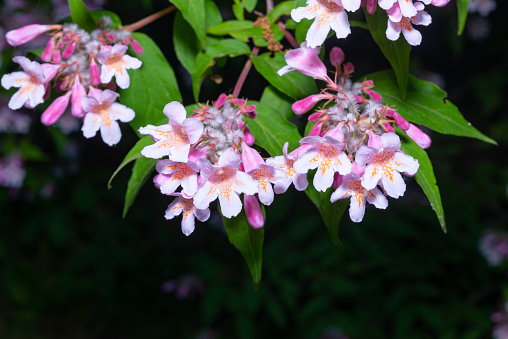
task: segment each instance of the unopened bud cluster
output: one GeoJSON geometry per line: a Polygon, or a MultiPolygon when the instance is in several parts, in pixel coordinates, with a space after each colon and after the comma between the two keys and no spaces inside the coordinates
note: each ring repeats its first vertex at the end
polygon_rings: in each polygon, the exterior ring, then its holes
{"type": "Polygon", "coordinates": [[[113,75],[116,79],[116,85],[123,89],[129,87],[130,79],[127,70],[141,68],[141,61],[125,54],[130,44],[137,53],[142,53],[142,48],[131,36],[129,30],[113,29],[110,17],[104,17],[100,22],[97,29],[89,33],[79,28],[76,24],[47,25],[32,24],[6,33],[6,41],[13,46],[23,45],[41,34],[48,34],[49,40],[41,56],[42,64],[22,56],[14,57],[13,61],[19,64],[23,70],[2,76],[1,85],[7,89],[14,87],[19,88],[7,105],[14,110],[24,107],[33,108],[42,103],[50,97],[53,87],[58,96],[41,115],[41,122],[46,125],[52,125],[58,120],[70,105],[72,116],[83,120],[82,130],[86,138],[94,137],[99,129],[105,143],[112,146],[120,141],[121,133],[117,120],[128,122],[134,118],[134,110],[115,102],[119,94],[114,92],[116,86],[112,81],[113,75]]]}

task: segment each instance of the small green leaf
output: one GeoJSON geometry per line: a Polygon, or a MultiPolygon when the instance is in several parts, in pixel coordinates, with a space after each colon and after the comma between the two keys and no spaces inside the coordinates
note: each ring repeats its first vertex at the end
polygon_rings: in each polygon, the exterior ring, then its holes
{"type": "Polygon", "coordinates": [[[233,13],[238,20],[244,20],[244,7],[242,3],[237,3],[232,6],[233,12],[233,13]]]}
{"type": "Polygon", "coordinates": [[[255,138],[255,143],[266,150],[271,156],[282,155],[282,149],[285,143],[289,141],[289,148],[290,150],[298,148],[301,137],[295,125],[291,124],[284,116],[284,113],[273,109],[272,107],[255,101],[248,101],[248,105],[252,104],[256,105],[257,118],[253,119],[248,119],[247,125],[255,138]]]}
{"type": "Polygon", "coordinates": [[[298,100],[313,94],[317,93],[317,88],[313,79],[302,74],[296,71],[291,72],[281,76],[277,75],[277,71],[286,65],[283,53],[279,52],[274,53],[274,58],[270,57],[271,53],[267,52],[260,56],[252,55],[253,64],[256,69],[269,83],[282,92],[294,99],[298,100]]]}
{"type": "Polygon", "coordinates": [[[271,12],[267,14],[267,16],[271,23],[275,23],[282,15],[290,15],[291,11],[291,10],[295,8],[295,1],[284,1],[275,6],[274,8],[271,12]]]}
{"type": "Polygon", "coordinates": [[[377,10],[374,14],[370,14],[365,10],[368,26],[373,37],[395,72],[401,98],[404,100],[406,99],[407,87],[409,72],[409,67],[411,47],[406,41],[402,34],[397,41],[391,41],[386,38],[386,33],[388,18],[385,11],[377,10]]]}
{"type": "Polygon", "coordinates": [[[468,11],[469,0],[457,0],[458,21],[458,30],[457,35],[461,35],[465,27],[466,19],[467,19],[468,11]]]}
{"type": "Polygon", "coordinates": [[[122,23],[120,18],[117,14],[110,11],[103,10],[100,10],[96,11],[91,11],[90,13],[96,23],[98,23],[102,20],[104,16],[109,17],[112,21],[111,29],[112,28],[118,28],[122,26],[122,23]]]}
{"type": "Polygon", "coordinates": [[[180,10],[184,18],[190,25],[193,29],[203,49],[207,48],[206,47],[206,43],[205,8],[205,0],[172,0],[171,2],[180,10]]]}
{"type": "Polygon", "coordinates": [[[418,79],[412,76],[409,77],[407,96],[405,101],[401,99],[397,87],[395,76],[393,71],[383,71],[367,75],[366,78],[374,81],[374,90],[382,96],[384,104],[390,105],[394,105],[400,115],[409,121],[418,124],[424,125],[440,133],[475,138],[489,143],[496,144],[494,140],[484,135],[466,121],[454,104],[446,100],[447,94],[433,83],[418,79]]]}
{"type": "MultiPolygon", "coordinates": [[[[418,160],[419,164],[418,170],[415,176],[415,179],[422,188],[438,218],[440,224],[444,232],[447,233],[445,218],[439,190],[438,186],[437,186],[432,164],[426,152],[422,149],[413,141],[409,138],[405,137],[403,141],[401,149],[407,154],[418,160]]],[[[399,133],[397,134],[403,135],[403,133],[399,133]]]]}
{"type": "Polygon", "coordinates": [[[340,221],[349,203],[349,199],[343,200],[339,200],[334,203],[330,203],[330,198],[333,192],[333,189],[329,189],[325,192],[318,192],[311,183],[309,185],[305,191],[310,200],[315,204],[319,211],[327,229],[328,229],[332,242],[336,245],[341,244],[338,235],[338,229],[340,221]]]}
{"type": "Polygon", "coordinates": [[[83,2],[82,0],[68,0],[69,7],[71,14],[72,19],[74,23],[75,23],[81,28],[89,32],[90,32],[97,28],[96,21],[95,23],[94,19],[83,2]]]}
{"type": "Polygon", "coordinates": [[[123,212],[122,216],[125,217],[130,207],[138,195],[141,188],[150,176],[154,169],[155,165],[158,160],[149,158],[143,157],[136,159],[133,167],[131,176],[128,182],[126,194],[125,196],[123,212]]]}
{"type": "Polygon", "coordinates": [[[199,94],[202,82],[204,78],[208,73],[211,68],[215,63],[213,57],[205,53],[200,52],[196,57],[192,71],[191,75],[192,79],[192,83],[194,98],[197,101],[199,101],[199,94]]]}
{"type": "Polygon", "coordinates": [[[249,54],[251,51],[248,45],[244,42],[233,39],[224,39],[206,49],[206,54],[214,58],[228,55],[232,57],[242,55],[249,54]]]}
{"type": "Polygon", "coordinates": [[[237,216],[229,219],[227,218],[223,218],[224,225],[230,242],[241,253],[249,268],[253,281],[254,287],[257,291],[261,280],[262,266],[262,252],[264,237],[264,228],[254,229],[250,226],[246,218],[244,211],[243,211],[237,216]]]}
{"type": "Polygon", "coordinates": [[[312,20],[304,19],[301,20],[301,21],[296,24],[295,35],[295,39],[297,40],[298,44],[300,44],[306,40],[306,36],[309,29],[313,22],[312,20]]]}
{"type": "Polygon", "coordinates": [[[108,182],[108,189],[111,189],[111,184],[116,175],[128,164],[133,161],[137,160],[139,158],[143,157],[141,154],[141,150],[146,146],[153,144],[153,139],[148,135],[140,139],[135,145],[127,154],[121,163],[115,171],[108,182]]]}
{"type": "Polygon", "coordinates": [[[252,12],[255,8],[258,0],[243,0],[242,2],[244,7],[248,12],[252,12]]]}
{"type": "Polygon", "coordinates": [[[131,108],[136,112],[136,116],[130,123],[131,127],[136,131],[142,126],[150,124],[158,125],[160,121],[164,118],[161,113],[166,104],[172,101],[182,101],[182,99],[173,70],[160,50],[153,40],[143,33],[133,33],[132,36],[143,48],[144,52],[136,57],[140,59],[143,63],[141,68],[136,70],[129,70],[130,80],[130,87],[121,91],[120,100],[121,103],[131,108]]]}
{"type": "Polygon", "coordinates": [[[289,97],[272,86],[267,86],[264,90],[260,100],[261,104],[268,106],[272,109],[276,111],[283,116],[286,120],[290,121],[294,116],[294,114],[291,107],[294,101],[289,97]]]}
{"type": "Polygon", "coordinates": [[[238,40],[245,42],[247,42],[249,38],[253,38],[256,42],[256,46],[261,47],[266,47],[268,44],[264,38],[263,37],[263,28],[260,26],[250,28],[234,32],[231,32],[231,36],[238,40]],[[259,40],[263,40],[263,44],[265,44],[265,46],[261,46],[258,44],[259,40]]]}
{"type": "Polygon", "coordinates": [[[236,32],[255,27],[253,21],[241,20],[229,20],[231,21],[226,21],[214,26],[210,27],[207,31],[208,34],[217,35],[221,36],[230,34],[232,32],[236,32]]]}
{"type": "Polygon", "coordinates": [[[184,19],[181,12],[177,12],[175,16],[173,28],[173,41],[175,53],[182,66],[191,74],[193,70],[194,62],[201,49],[196,36],[191,27],[184,19]]]}

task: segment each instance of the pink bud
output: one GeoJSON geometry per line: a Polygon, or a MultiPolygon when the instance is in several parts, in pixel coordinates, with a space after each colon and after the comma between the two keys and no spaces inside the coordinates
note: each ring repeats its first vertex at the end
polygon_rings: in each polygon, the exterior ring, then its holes
{"type": "Polygon", "coordinates": [[[340,66],[344,60],[346,58],[342,49],[338,47],[333,47],[330,53],[330,60],[333,66],[337,67],[335,68],[340,68],[340,66]]]}
{"type": "Polygon", "coordinates": [[[56,49],[55,51],[54,49],[53,58],[53,62],[56,63],[60,63],[61,61],[61,55],[60,50],[56,49]]]}
{"type": "Polygon", "coordinates": [[[46,125],[51,125],[55,123],[60,117],[64,112],[68,105],[71,93],[72,92],[68,92],[63,96],[61,96],[54,100],[52,104],[44,111],[41,117],[41,122],[46,125]]]}
{"type": "Polygon", "coordinates": [[[141,54],[143,53],[143,49],[135,39],[131,39],[131,41],[130,42],[133,49],[137,54],[141,54]]]}
{"type": "Polygon", "coordinates": [[[370,130],[367,130],[366,133],[368,134],[369,138],[367,145],[370,147],[373,147],[378,149],[383,148],[383,147],[380,136],[376,135],[375,133],[370,130]]]}
{"type": "Polygon", "coordinates": [[[368,95],[369,93],[370,98],[376,102],[381,103],[382,101],[382,97],[376,92],[371,90],[367,90],[368,95]]]}
{"type": "Polygon", "coordinates": [[[244,122],[240,122],[239,124],[239,128],[243,130],[245,143],[250,146],[254,145],[255,139],[248,127],[246,126],[244,122]]]}
{"type": "Polygon", "coordinates": [[[67,42],[71,40],[72,36],[71,34],[65,34],[62,39],[64,42],[67,42]]]}
{"type": "Polygon", "coordinates": [[[113,35],[109,33],[107,33],[105,34],[108,39],[114,42],[116,41],[116,37],[113,35]]]}
{"type": "Polygon", "coordinates": [[[341,185],[342,181],[342,175],[340,175],[337,171],[334,175],[334,179],[332,185],[333,188],[336,189],[341,185]]]}
{"type": "Polygon", "coordinates": [[[95,61],[95,58],[92,57],[90,64],[90,69],[91,81],[93,85],[97,85],[100,84],[100,71],[95,61]]]}
{"type": "Polygon", "coordinates": [[[410,128],[410,125],[408,121],[406,120],[396,112],[394,112],[393,116],[395,120],[395,122],[397,126],[405,131],[409,128],[410,128]]]}
{"type": "Polygon", "coordinates": [[[326,94],[314,94],[316,95],[311,95],[294,103],[292,106],[292,108],[295,114],[300,115],[301,115],[307,112],[311,109],[320,101],[326,98],[326,94]]]}
{"type": "Polygon", "coordinates": [[[367,9],[368,13],[372,14],[376,11],[377,5],[377,0],[367,0],[367,9]]]}
{"type": "Polygon", "coordinates": [[[60,65],[56,65],[45,63],[41,65],[43,69],[44,79],[44,84],[46,84],[50,82],[57,74],[60,70],[60,65]]]}
{"type": "Polygon", "coordinates": [[[264,217],[260,205],[256,196],[250,195],[244,195],[244,204],[245,212],[247,220],[252,227],[256,229],[263,227],[264,223],[264,217]]]}
{"type": "Polygon", "coordinates": [[[81,84],[80,80],[79,75],[76,75],[74,79],[74,83],[72,87],[72,88],[71,111],[73,116],[79,118],[83,117],[84,113],[85,113],[82,108],[81,103],[82,99],[86,94],[85,87],[81,84]]]}
{"type": "Polygon", "coordinates": [[[236,99],[232,99],[231,101],[234,105],[241,106],[245,104],[247,102],[243,99],[235,98],[236,99]]]}
{"type": "Polygon", "coordinates": [[[321,131],[321,127],[322,125],[318,123],[312,129],[306,136],[319,136],[321,131]]]}
{"type": "Polygon", "coordinates": [[[74,50],[76,45],[76,42],[74,41],[68,45],[65,49],[62,55],[63,58],[65,59],[70,57],[74,50]]]}
{"type": "Polygon", "coordinates": [[[345,66],[344,71],[346,74],[350,74],[354,72],[354,65],[351,63],[347,63],[345,66]]]}
{"type": "Polygon", "coordinates": [[[450,0],[432,0],[431,3],[433,5],[437,7],[442,7],[446,5],[450,0]]]}
{"type": "Polygon", "coordinates": [[[53,51],[55,46],[55,41],[54,39],[50,39],[47,44],[41,56],[41,59],[46,62],[47,62],[51,61],[53,55],[53,51]]]}
{"type": "Polygon", "coordinates": [[[18,29],[7,32],[6,37],[7,42],[12,46],[18,46],[26,43],[37,37],[39,35],[50,30],[54,29],[58,29],[62,26],[58,25],[45,25],[33,24],[22,27],[18,29]]]}
{"type": "Polygon", "coordinates": [[[390,132],[394,133],[395,131],[391,124],[387,123],[382,123],[380,124],[384,131],[388,133],[389,132],[390,132]]]}
{"type": "Polygon", "coordinates": [[[356,161],[351,165],[353,165],[352,170],[358,177],[362,177],[365,172],[366,168],[366,166],[360,166],[356,161]]]}
{"type": "Polygon", "coordinates": [[[429,148],[431,144],[431,140],[429,136],[423,132],[417,127],[414,125],[410,123],[409,128],[405,131],[408,136],[419,146],[423,149],[429,148]]]}
{"type": "Polygon", "coordinates": [[[245,115],[248,118],[253,119],[257,117],[257,112],[255,111],[256,107],[255,105],[251,105],[247,106],[242,106],[240,109],[241,114],[245,115]]]}
{"type": "Polygon", "coordinates": [[[284,57],[288,65],[280,69],[277,73],[281,76],[291,71],[296,70],[305,75],[318,79],[327,81],[331,81],[328,76],[326,67],[319,57],[320,48],[314,48],[308,47],[306,42],[303,42],[300,48],[294,49],[287,52],[284,57]]]}
{"type": "Polygon", "coordinates": [[[242,155],[241,153],[242,162],[244,169],[245,172],[249,172],[252,170],[257,168],[260,164],[264,164],[264,161],[260,154],[254,149],[248,146],[247,145],[246,143],[242,143],[242,155]]]}
{"type": "Polygon", "coordinates": [[[217,108],[221,107],[222,106],[223,106],[227,99],[227,98],[226,94],[222,93],[219,97],[214,106],[217,108]]]}
{"type": "Polygon", "coordinates": [[[201,158],[206,158],[206,155],[207,151],[212,147],[210,146],[204,146],[206,147],[196,148],[191,148],[189,154],[188,159],[193,162],[196,163],[198,163],[198,159],[201,158]]]}
{"type": "Polygon", "coordinates": [[[312,114],[308,117],[308,121],[313,122],[315,122],[321,117],[322,113],[323,112],[316,112],[312,114]]]}

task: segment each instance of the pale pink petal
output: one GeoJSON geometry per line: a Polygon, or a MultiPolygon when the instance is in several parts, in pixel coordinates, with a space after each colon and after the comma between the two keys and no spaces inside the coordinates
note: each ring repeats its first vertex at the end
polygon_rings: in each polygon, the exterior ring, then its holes
{"type": "Polygon", "coordinates": [[[254,169],[258,167],[260,165],[265,163],[263,159],[259,153],[254,149],[248,146],[244,143],[242,143],[242,156],[241,156],[244,169],[245,172],[249,172],[254,169]]]}
{"type": "Polygon", "coordinates": [[[204,130],[204,126],[202,122],[194,118],[188,118],[184,120],[182,124],[189,139],[190,144],[194,144],[194,143],[198,142],[202,135],[204,130]]]}
{"type": "Polygon", "coordinates": [[[101,72],[100,79],[101,83],[107,84],[108,83],[112,80],[112,78],[115,74],[114,70],[113,70],[106,65],[102,65],[101,68],[101,72]]]}
{"type": "Polygon", "coordinates": [[[419,167],[419,165],[418,160],[415,159],[408,155],[401,152],[395,152],[394,158],[396,163],[396,168],[399,172],[403,172],[408,175],[415,175],[419,167]]]}
{"type": "Polygon", "coordinates": [[[186,117],[186,111],[183,105],[177,101],[173,101],[169,103],[164,107],[163,112],[169,119],[179,123],[182,124],[186,117]]]}
{"type": "Polygon", "coordinates": [[[188,210],[190,211],[185,211],[182,215],[182,220],[181,224],[182,232],[184,235],[188,236],[194,232],[195,228],[195,221],[194,214],[192,210],[188,210]]]}
{"type": "MultiPolygon", "coordinates": [[[[126,52],[128,48],[128,46],[120,44],[116,44],[111,48],[110,52],[111,54],[124,55],[126,52]]],[[[101,51],[102,53],[102,48],[101,51]]]]}
{"type": "Polygon", "coordinates": [[[385,10],[389,10],[394,4],[397,0],[378,0],[378,3],[381,8],[385,10]]]}
{"type": "Polygon", "coordinates": [[[388,20],[387,28],[386,32],[386,36],[389,40],[394,41],[395,41],[400,37],[401,29],[402,29],[400,25],[395,23],[390,20],[388,20]]]}
{"type": "Polygon", "coordinates": [[[351,32],[347,14],[345,11],[340,11],[340,12],[336,14],[336,18],[335,20],[330,22],[330,26],[336,33],[337,38],[346,38],[351,32]]]}
{"type": "Polygon", "coordinates": [[[378,153],[378,149],[372,147],[366,146],[362,146],[357,152],[355,157],[355,161],[359,164],[357,165],[363,166],[367,164],[372,158],[372,157],[378,153]]]}
{"type": "Polygon", "coordinates": [[[197,174],[194,174],[187,177],[183,179],[181,183],[182,189],[182,191],[189,196],[193,196],[197,191],[198,187],[197,176],[197,174]]]}
{"type": "Polygon", "coordinates": [[[90,138],[95,136],[100,127],[100,120],[97,114],[91,113],[87,113],[84,118],[82,128],[83,134],[86,138],[90,138]]]}
{"type": "Polygon", "coordinates": [[[312,24],[307,32],[306,39],[308,46],[312,48],[317,47],[322,45],[326,39],[331,27],[329,22],[320,23],[317,18],[312,24]]]}
{"type": "Polygon", "coordinates": [[[197,219],[202,222],[204,222],[209,219],[210,215],[210,211],[207,207],[206,209],[195,209],[194,214],[197,219]]]}
{"type": "Polygon", "coordinates": [[[334,174],[335,173],[332,168],[324,166],[319,166],[315,174],[313,181],[314,187],[315,187],[317,191],[321,191],[323,192],[327,190],[331,186],[333,182],[334,174]]]}
{"type": "Polygon", "coordinates": [[[361,0],[343,0],[340,2],[342,2],[344,9],[348,10],[346,11],[354,12],[359,9],[361,2],[361,0]]]}
{"type": "Polygon", "coordinates": [[[418,12],[415,19],[412,20],[412,23],[416,25],[420,25],[429,26],[427,25],[431,24],[432,20],[431,16],[426,12],[422,10],[423,11],[418,11],[418,12]]]}
{"type": "Polygon", "coordinates": [[[229,195],[219,194],[219,200],[221,211],[223,216],[227,218],[230,218],[237,215],[241,212],[242,208],[242,204],[240,199],[238,195],[236,193],[232,192],[229,195]]]}
{"type": "Polygon", "coordinates": [[[399,5],[403,16],[409,18],[410,18],[416,15],[417,13],[417,11],[414,5],[413,4],[412,0],[398,0],[399,5]]]}
{"type": "Polygon", "coordinates": [[[119,94],[108,89],[106,89],[101,93],[100,100],[98,100],[102,103],[112,103],[116,101],[116,100],[119,96],[119,94]]]}
{"type": "Polygon", "coordinates": [[[365,212],[365,206],[366,204],[363,196],[353,194],[351,197],[350,202],[349,214],[352,221],[355,222],[361,222],[364,216],[365,212]]]}
{"type": "Polygon", "coordinates": [[[209,204],[216,199],[217,199],[218,193],[216,188],[208,181],[206,181],[203,186],[199,189],[193,199],[194,201],[194,205],[199,209],[204,209],[208,208],[209,204]]]}
{"type": "Polygon", "coordinates": [[[28,93],[29,103],[29,104],[32,108],[44,102],[45,87],[41,83],[41,85],[36,86],[34,90],[33,90],[28,93]]]}
{"type": "Polygon", "coordinates": [[[298,173],[302,174],[306,174],[310,169],[314,169],[318,167],[320,157],[317,150],[314,149],[307,152],[298,159],[293,165],[294,170],[298,173]]]}
{"type": "MultiPolygon", "coordinates": [[[[288,179],[282,182],[274,184],[274,192],[277,194],[281,194],[285,193],[293,181],[293,178],[288,178],[288,179]]],[[[307,186],[306,184],[305,189],[307,186]]]]}
{"type": "Polygon", "coordinates": [[[128,55],[124,55],[123,58],[124,62],[125,60],[126,62],[125,68],[130,69],[138,69],[141,67],[142,63],[139,59],[132,57],[128,55]]]}
{"type": "Polygon", "coordinates": [[[406,189],[405,183],[401,175],[397,171],[393,171],[392,177],[382,176],[381,181],[384,189],[388,195],[394,198],[397,198],[403,195],[406,189]]]}
{"type": "MultiPolygon", "coordinates": [[[[129,87],[130,83],[130,78],[128,73],[127,70],[123,69],[123,71],[114,73],[116,78],[116,83],[120,88],[125,89],[129,87]]],[[[102,77],[101,80],[104,84],[106,82],[102,81],[102,77]]]]}
{"type": "Polygon", "coordinates": [[[374,205],[376,208],[381,209],[386,209],[388,205],[388,201],[386,197],[379,189],[375,188],[374,188],[367,193],[367,202],[374,205]]]}
{"type": "Polygon", "coordinates": [[[3,75],[1,79],[1,86],[8,90],[12,87],[16,87],[17,88],[21,87],[26,83],[29,81],[29,76],[27,73],[19,71],[20,72],[15,72],[8,74],[3,75]]]}
{"type": "Polygon", "coordinates": [[[232,147],[230,147],[223,152],[219,159],[218,164],[219,167],[226,167],[234,169],[238,169],[239,166],[241,162],[241,160],[237,153],[236,153],[232,147]]]}
{"type": "Polygon", "coordinates": [[[116,121],[112,120],[108,127],[105,123],[100,125],[101,136],[104,142],[110,146],[112,146],[118,143],[121,139],[121,131],[119,125],[116,121]]]}
{"type": "Polygon", "coordinates": [[[364,175],[362,178],[362,186],[368,190],[373,190],[371,189],[375,188],[379,181],[383,176],[383,172],[382,174],[379,170],[375,173],[374,172],[374,167],[371,163],[365,167],[367,168],[366,169],[364,175]]]}
{"type": "Polygon", "coordinates": [[[116,120],[120,120],[122,122],[129,122],[133,120],[135,116],[135,111],[130,108],[116,102],[113,102],[110,107],[110,114],[112,118],[116,120]]]}
{"type": "Polygon", "coordinates": [[[412,30],[402,29],[402,32],[406,40],[410,45],[415,46],[420,45],[421,41],[422,41],[422,37],[420,32],[413,28],[410,29],[412,30]]]}
{"type": "MultiPolygon", "coordinates": [[[[299,22],[303,19],[310,19],[308,20],[315,18],[316,14],[317,13],[309,11],[307,7],[300,7],[296,8],[291,11],[291,16],[294,21],[299,22]]],[[[317,1],[311,1],[315,3],[317,1]]],[[[311,5],[311,3],[308,4],[311,5]]]]}
{"type": "Polygon", "coordinates": [[[395,2],[393,6],[388,10],[387,11],[388,16],[390,21],[397,23],[402,19],[402,13],[399,6],[398,2],[395,2]]]}
{"type": "Polygon", "coordinates": [[[81,101],[81,105],[84,111],[87,112],[91,112],[95,106],[99,105],[99,104],[98,100],[91,96],[84,96],[81,101]]]}
{"type": "Polygon", "coordinates": [[[307,176],[306,174],[298,174],[293,177],[293,182],[295,186],[295,187],[298,191],[302,191],[306,189],[308,185],[308,181],[307,176]]]}
{"type": "Polygon", "coordinates": [[[257,181],[252,178],[251,176],[246,173],[241,171],[237,171],[236,176],[236,178],[234,182],[234,190],[239,193],[246,193],[244,194],[252,195],[258,192],[258,185],[257,181]]]}
{"type": "Polygon", "coordinates": [[[165,217],[168,221],[169,220],[181,214],[183,210],[182,197],[177,197],[168,207],[165,212],[165,217]]]}
{"type": "Polygon", "coordinates": [[[339,174],[344,175],[351,173],[352,169],[352,165],[350,160],[347,155],[343,152],[340,152],[337,158],[337,164],[334,165],[334,168],[339,174]]]}
{"type": "Polygon", "coordinates": [[[383,146],[383,150],[388,151],[395,151],[400,150],[401,144],[399,136],[394,133],[386,133],[381,136],[381,142],[383,146]]]}
{"type": "Polygon", "coordinates": [[[8,107],[13,110],[16,110],[22,107],[28,99],[28,93],[26,92],[22,92],[22,89],[20,89],[12,96],[8,104],[8,107]]]}
{"type": "Polygon", "coordinates": [[[351,196],[351,194],[348,189],[347,186],[347,184],[341,184],[332,194],[330,200],[333,203],[337,201],[338,200],[343,200],[351,196]]]}
{"type": "Polygon", "coordinates": [[[56,75],[60,70],[61,66],[60,65],[56,65],[44,63],[41,66],[43,70],[44,78],[44,82],[42,83],[46,84],[50,82],[56,75]]]}
{"type": "Polygon", "coordinates": [[[182,182],[173,176],[170,176],[165,182],[160,185],[160,189],[161,193],[168,195],[174,193],[181,183],[182,182]]]}

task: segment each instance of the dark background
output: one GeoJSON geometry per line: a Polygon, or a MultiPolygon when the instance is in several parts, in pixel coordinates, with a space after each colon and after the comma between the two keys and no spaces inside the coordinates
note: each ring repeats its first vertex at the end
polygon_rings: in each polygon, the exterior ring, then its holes
{"type": "MultiPolygon", "coordinates": [[[[109,148],[98,137],[86,141],[79,131],[67,136],[54,127],[42,127],[35,112],[30,136],[5,136],[17,141],[26,139],[46,154],[43,160],[26,162],[27,174],[23,188],[17,190],[0,188],[0,338],[341,338],[341,332],[352,338],[490,338],[492,331],[491,314],[503,308],[507,286],[506,265],[490,268],[478,251],[478,241],[486,229],[505,230],[508,223],[508,170],[506,166],[508,118],[507,3],[498,0],[497,9],[486,18],[491,32],[481,40],[473,40],[474,29],[468,26],[461,37],[456,36],[456,3],[452,0],[445,8],[430,8],[433,25],[419,29],[423,36],[422,45],[412,49],[411,73],[423,78],[436,80],[469,122],[499,143],[497,147],[472,139],[430,133],[434,143],[428,150],[440,188],[449,232],[444,235],[429,204],[416,182],[410,178],[405,198],[391,200],[387,210],[368,209],[362,224],[351,223],[346,212],[339,228],[342,246],[334,247],[318,213],[305,194],[291,189],[267,208],[262,282],[258,291],[254,291],[249,272],[239,253],[229,244],[218,214],[213,214],[208,222],[196,224],[196,231],[188,238],[181,233],[179,220],[165,221],[163,212],[172,199],[159,193],[148,181],[125,219],[121,219],[123,200],[130,169],[124,170],[114,179],[112,190],[107,190],[107,181],[137,138],[128,126],[122,126],[123,138],[118,146],[109,148]],[[181,292],[166,291],[177,285],[181,292]],[[44,187],[52,189],[52,194],[45,194],[44,187]]],[[[346,40],[326,43],[327,52],[336,44],[344,49],[347,61],[354,62],[357,78],[390,67],[367,32],[357,27],[346,40]]],[[[186,105],[193,103],[188,75],[173,56],[171,35],[174,13],[166,17],[141,30],[157,42],[174,67],[186,105]]],[[[213,71],[225,79],[220,86],[206,79],[200,100],[214,100],[221,92],[231,92],[246,58],[229,59],[225,67],[213,71]]],[[[167,6],[165,1],[141,2],[113,0],[103,5],[121,16],[124,23],[131,23],[167,6]]],[[[257,100],[266,82],[252,70],[240,95],[257,100]]],[[[225,20],[233,18],[227,1],[218,1],[225,20]]],[[[37,9],[50,11],[50,5],[37,2],[37,9]]],[[[479,18],[479,14],[471,14],[469,19],[479,18]]]]}

